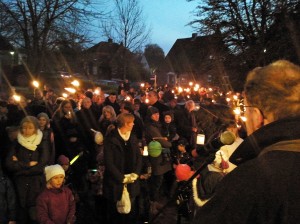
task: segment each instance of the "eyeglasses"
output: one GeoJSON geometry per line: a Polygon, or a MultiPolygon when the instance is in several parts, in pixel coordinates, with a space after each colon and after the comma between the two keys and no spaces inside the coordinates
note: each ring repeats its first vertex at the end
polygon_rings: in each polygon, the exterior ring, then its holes
{"type": "Polygon", "coordinates": [[[247,109],[245,108],[257,108],[260,112],[263,117],[264,117],[264,114],[261,109],[260,109],[255,106],[246,106],[242,104],[239,105],[240,111],[244,114],[245,113],[247,109]]]}
{"type": "Polygon", "coordinates": [[[241,112],[244,113],[245,113],[247,109],[246,108],[256,107],[254,106],[246,106],[242,104],[240,104],[239,107],[241,112]]]}

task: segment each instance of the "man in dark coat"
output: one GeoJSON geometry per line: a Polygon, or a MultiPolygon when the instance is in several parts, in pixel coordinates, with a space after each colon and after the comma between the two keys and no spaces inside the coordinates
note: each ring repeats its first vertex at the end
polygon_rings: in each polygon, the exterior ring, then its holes
{"type": "Polygon", "coordinates": [[[262,224],[300,223],[300,193],[299,189],[300,183],[300,171],[298,167],[300,162],[300,92],[300,67],[284,60],[280,60],[264,67],[252,70],[248,75],[245,86],[245,104],[243,108],[247,119],[246,126],[248,136],[232,155],[230,161],[238,166],[235,170],[224,177],[215,194],[196,214],[193,224],[228,223],[249,223],[262,224]]]}
{"type": "Polygon", "coordinates": [[[150,211],[151,215],[156,214],[161,207],[162,196],[163,195],[162,189],[165,188],[170,192],[168,196],[172,195],[170,194],[171,186],[173,185],[172,170],[171,162],[168,153],[164,153],[172,147],[172,142],[168,141],[167,137],[162,135],[161,124],[159,120],[159,112],[157,108],[153,107],[149,107],[147,111],[147,116],[145,124],[145,139],[148,144],[153,140],[158,141],[165,152],[162,152],[158,157],[153,157],[150,152],[149,159],[151,164],[152,172],[149,185],[150,195],[150,211]],[[161,186],[166,185],[163,187],[161,186]]]}
{"type": "Polygon", "coordinates": [[[159,101],[158,93],[155,91],[150,91],[148,94],[149,105],[151,105],[153,107],[157,108],[159,111],[160,118],[160,122],[163,122],[163,113],[167,111],[169,111],[169,107],[168,106],[164,104],[159,101]]]}
{"type": "Polygon", "coordinates": [[[93,169],[96,168],[96,154],[94,138],[95,133],[91,129],[98,131],[99,127],[96,117],[96,115],[92,109],[92,102],[90,98],[86,97],[82,100],[81,109],[75,113],[79,124],[83,142],[85,146],[89,153],[88,158],[88,162],[89,168],[93,169]]]}
{"type": "Polygon", "coordinates": [[[115,111],[116,114],[118,115],[120,112],[120,106],[118,102],[117,101],[117,96],[115,92],[111,92],[109,95],[109,96],[106,97],[104,104],[104,106],[109,105],[113,107],[115,111]]]}
{"type": "Polygon", "coordinates": [[[187,151],[189,152],[194,149],[196,148],[196,137],[198,130],[195,112],[195,104],[193,100],[190,100],[185,103],[185,105],[184,109],[175,113],[175,117],[174,121],[176,125],[178,135],[181,137],[186,139],[188,143],[187,147],[187,151]]]}

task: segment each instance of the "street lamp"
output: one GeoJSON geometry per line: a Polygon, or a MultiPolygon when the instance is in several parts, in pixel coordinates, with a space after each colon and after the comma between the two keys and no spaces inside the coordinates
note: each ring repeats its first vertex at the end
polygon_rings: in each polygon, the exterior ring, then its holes
{"type": "Polygon", "coordinates": [[[12,59],[11,66],[15,65],[14,64],[14,56],[15,52],[14,51],[10,51],[11,57],[12,55],[12,59]]]}

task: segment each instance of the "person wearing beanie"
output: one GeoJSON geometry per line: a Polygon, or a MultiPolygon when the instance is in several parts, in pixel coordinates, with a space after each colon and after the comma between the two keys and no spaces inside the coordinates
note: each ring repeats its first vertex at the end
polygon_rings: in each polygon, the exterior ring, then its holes
{"type": "MultiPolygon", "coordinates": [[[[69,186],[73,186],[72,181],[72,180],[77,177],[74,177],[74,172],[72,172],[72,167],[70,166],[70,162],[69,158],[64,155],[60,155],[57,160],[57,163],[64,169],[65,173],[65,185],[69,186]]],[[[71,187],[70,188],[75,196],[76,195],[77,195],[76,191],[71,187]]]]}
{"type": "Polygon", "coordinates": [[[55,153],[54,136],[53,131],[51,127],[50,126],[50,121],[49,117],[46,113],[42,112],[37,115],[37,117],[39,124],[39,128],[42,132],[43,134],[43,138],[48,142],[50,151],[50,158],[48,163],[49,165],[54,164],[55,160],[55,153]]]}
{"type": "Polygon", "coordinates": [[[48,115],[46,113],[42,112],[38,114],[37,117],[39,119],[42,117],[45,119],[47,124],[48,124],[50,120],[48,115]]]}
{"type": "Polygon", "coordinates": [[[88,90],[83,94],[86,94],[84,95],[92,100],[93,98],[93,92],[89,90],[88,90]]]}
{"type": "Polygon", "coordinates": [[[38,119],[32,116],[27,116],[20,122],[20,129],[16,139],[12,144],[8,152],[5,163],[7,169],[13,177],[13,179],[19,201],[19,208],[17,218],[19,218],[18,223],[36,223],[36,199],[38,195],[42,190],[42,186],[44,185],[45,181],[43,174],[44,168],[47,164],[49,160],[49,144],[43,139],[43,135],[38,126],[38,119]]]}
{"type": "Polygon", "coordinates": [[[150,106],[147,110],[147,119],[150,120],[151,120],[151,116],[154,114],[159,113],[159,111],[156,107],[152,106],[150,106]]]}
{"type": "MultiPolygon", "coordinates": [[[[55,181],[52,181],[50,180],[54,177],[59,175],[63,175],[59,177],[59,179],[63,179],[65,175],[65,171],[64,170],[59,164],[55,164],[55,165],[46,166],[45,169],[45,175],[48,189],[49,188],[59,188],[61,187],[63,182],[59,182],[59,184],[55,183],[55,181]],[[57,184],[57,186],[55,185],[52,184],[57,184]]],[[[53,179],[55,180],[55,178],[53,179]]]]}
{"type": "Polygon", "coordinates": [[[160,114],[158,109],[154,107],[149,107],[147,111],[147,118],[145,122],[145,135],[146,143],[148,144],[154,140],[159,142],[164,150],[158,157],[149,156],[149,160],[151,164],[152,169],[152,173],[150,179],[150,186],[149,184],[150,192],[150,215],[155,215],[161,207],[161,201],[162,189],[171,189],[172,182],[171,178],[167,178],[172,176],[172,172],[171,161],[165,157],[168,152],[172,146],[172,144],[166,137],[162,135],[162,126],[160,120],[160,114]],[[162,187],[163,183],[167,186],[162,187]]]}
{"type": "Polygon", "coordinates": [[[65,172],[67,171],[70,165],[70,163],[69,158],[64,155],[60,155],[57,160],[58,164],[61,165],[65,172]]]}
{"type": "Polygon", "coordinates": [[[76,204],[73,195],[71,191],[68,187],[63,185],[64,184],[65,172],[63,168],[58,164],[47,166],[45,168],[46,188],[40,194],[37,199],[37,219],[40,224],[49,224],[47,223],[63,224],[67,223],[70,224],[75,223],[75,216],[76,204]]]}

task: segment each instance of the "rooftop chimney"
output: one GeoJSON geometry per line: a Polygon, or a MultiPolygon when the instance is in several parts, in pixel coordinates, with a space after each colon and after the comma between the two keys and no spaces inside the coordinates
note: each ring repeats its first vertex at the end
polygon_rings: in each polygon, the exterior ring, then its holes
{"type": "Polygon", "coordinates": [[[197,33],[192,33],[192,38],[195,39],[197,37],[197,33]]]}

